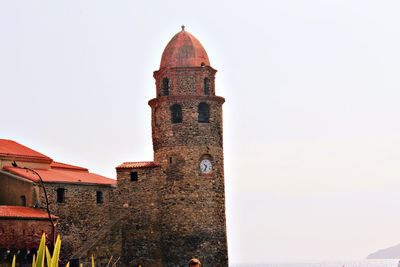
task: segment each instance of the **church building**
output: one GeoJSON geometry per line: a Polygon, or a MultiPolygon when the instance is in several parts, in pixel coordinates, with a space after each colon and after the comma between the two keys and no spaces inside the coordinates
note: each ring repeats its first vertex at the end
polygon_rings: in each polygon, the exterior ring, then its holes
{"type": "MultiPolygon", "coordinates": [[[[55,162],[51,159],[39,153],[46,162],[39,166],[10,157],[8,161],[0,166],[0,188],[7,183],[11,190],[0,190],[0,204],[14,210],[17,205],[40,213],[41,222],[46,222],[43,188],[33,173],[23,168],[25,165],[42,174],[49,198],[51,215],[57,223],[56,230],[62,235],[66,253],[76,261],[85,262],[92,253],[99,262],[106,264],[111,256],[119,261],[119,266],[166,267],[186,266],[190,258],[199,258],[203,267],[224,267],[228,265],[225,206],[222,107],[225,98],[216,95],[215,84],[216,70],[211,67],[206,51],[199,41],[183,27],[169,42],[163,52],[159,69],[153,73],[156,85],[155,97],[148,102],[152,113],[151,119],[154,162],[125,162],[116,167],[117,181],[91,173],[85,168],[55,162]],[[13,202],[8,201],[7,194],[14,194],[13,202]],[[32,189],[21,185],[25,182],[32,185],[32,189]],[[68,179],[63,176],[63,172],[68,172],[68,179]]],[[[49,228],[42,228],[49,234],[49,228]]],[[[0,141],[0,160],[2,154],[0,141]]],[[[0,224],[2,219],[0,205],[0,224]]]]}

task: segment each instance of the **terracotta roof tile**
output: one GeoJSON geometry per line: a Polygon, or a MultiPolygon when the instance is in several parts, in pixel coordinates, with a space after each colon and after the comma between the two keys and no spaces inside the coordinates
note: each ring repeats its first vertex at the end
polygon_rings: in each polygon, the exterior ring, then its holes
{"type": "MultiPolygon", "coordinates": [[[[40,209],[27,207],[19,206],[0,206],[0,217],[2,218],[6,217],[7,218],[21,218],[28,219],[26,218],[35,219],[48,219],[48,214],[47,212],[40,209]]],[[[54,215],[51,215],[53,219],[57,219],[58,217],[54,215]]]]}
{"type": "Polygon", "coordinates": [[[125,162],[116,167],[116,169],[120,169],[135,168],[149,168],[156,167],[160,166],[160,164],[156,162],[125,162]]]}
{"type": "Polygon", "coordinates": [[[13,160],[36,162],[51,163],[52,159],[49,157],[36,151],[29,148],[14,141],[5,139],[0,139],[0,158],[4,159],[13,160]]]}
{"type": "MultiPolygon", "coordinates": [[[[116,185],[116,180],[105,177],[97,174],[86,172],[73,170],[63,169],[62,168],[58,169],[33,169],[41,176],[43,181],[49,183],[64,183],[81,184],[79,183],[88,184],[112,185],[116,185]]],[[[32,172],[28,170],[22,168],[7,166],[2,169],[8,172],[25,178],[35,182],[39,182],[39,178],[32,172]]]]}
{"type": "Polygon", "coordinates": [[[50,166],[51,166],[52,169],[65,169],[79,171],[88,172],[88,169],[86,168],[81,167],[68,164],[57,162],[53,161],[50,166]]]}
{"type": "Polygon", "coordinates": [[[166,67],[199,67],[203,65],[209,66],[210,64],[207,53],[202,45],[193,35],[183,29],[182,31],[176,34],[169,42],[165,48],[162,57],[160,65],[160,69],[166,67]]]}

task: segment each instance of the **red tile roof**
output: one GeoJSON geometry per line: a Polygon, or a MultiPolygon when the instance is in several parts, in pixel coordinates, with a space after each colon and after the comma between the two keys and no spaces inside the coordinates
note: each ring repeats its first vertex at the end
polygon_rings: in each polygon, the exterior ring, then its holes
{"type": "MultiPolygon", "coordinates": [[[[27,207],[19,206],[0,206],[0,218],[14,218],[35,219],[48,219],[48,214],[47,212],[40,209],[27,207]]],[[[51,215],[53,219],[57,219],[58,217],[54,215],[51,215]]]]}
{"type": "Polygon", "coordinates": [[[201,43],[191,34],[183,29],[174,36],[169,42],[165,48],[163,53],[160,65],[160,69],[167,67],[199,67],[203,65],[209,66],[210,64],[207,53],[201,43]]]}
{"type": "Polygon", "coordinates": [[[121,169],[138,168],[149,168],[156,167],[160,166],[160,164],[156,162],[125,162],[116,167],[116,169],[121,169]]]}
{"type": "Polygon", "coordinates": [[[88,169],[86,168],[81,167],[68,164],[57,162],[53,161],[50,166],[51,166],[52,169],[65,169],[79,171],[88,172],[88,169]]]}
{"type": "Polygon", "coordinates": [[[31,149],[16,142],[11,140],[1,139],[0,140],[0,159],[14,160],[23,161],[33,162],[46,163],[51,163],[52,159],[49,157],[36,151],[31,149]]]}
{"type": "MultiPolygon", "coordinates": [[[[79,171],[60,168],[52,168],[50,169],[33,169],[41,176],[42,180],[46,183],[61,183],[84,184],[114,185],[116,184],[116,180],[112,179],[96,174],[83,171],[79,171]]],[[[8,172],[25,178],[35,182],[39,182],[38,176],[32,172],[26,169],[15,167],[7,166],[2,169],[8,172]]]]}

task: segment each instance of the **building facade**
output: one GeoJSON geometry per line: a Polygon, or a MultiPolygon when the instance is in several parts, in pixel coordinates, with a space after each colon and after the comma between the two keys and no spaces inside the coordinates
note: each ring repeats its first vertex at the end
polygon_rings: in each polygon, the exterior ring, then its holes
{"type": "MultiPolygon", "coordinates": [[[[82,180],[82,173],[88,173],[87,169],[49,161],[49,168],[53,170],[73,171],[76,176],[72,175],[67,182],[53,173],[52,177],[48,176],[46,181],[52,214],[58,216],[58,230],[63,236],[70,257],[84,261],[92,254],[96,255],[99,263],[107,263],[111,256],[123,266],[164,267],[186,266],[190,258],[199,258],[206,267],[221,267],[228,266],[225,208],[222,107],[225,99],[215,94],[215,78],[216,70],[211,67],[206,51],[198,40],[183,28],[172,38],[163,52],[159,70],[155,71],[156,97],[150,100],[154,162],[125,162],[116,167],[117,181],[92,174],[91,179],[82,180]]],[[[2,167],[2,174],[16,183],[16,177],[27,179],[24,169],[7,165],[2,167]]],[[[7,192],[0,192],[0,205],[17,205],[22,191],[30,189],[19,185],[13,202],[7,202],[7,192]]],[[[36,186],[37,195],[33,194],[24,204],[33,207],[37,201],[43,208],[44,197],[41,187],[36,186]]],[[[5,183],[6,179],[1,179],[0,183],[5,183]]]]}
{"type": "Polygon", "coordinates": [[[117,167],[117,191],[123,190],[127,193],[121,193],[126,199],[119,204],[131,212],[124,228],[126,238],[124,245],[126,249],[122,258],[128,264],[132,253],[136,253],[134,265],[150,260],[146,266],[184,266],[190,258],[196,257],[202,260],[204,266],[228,266],[225,209],[222,120],[222,105],[225,100],[215,94],[215,78],[216,70],[211,67],[206,51],[196,38],[183,29],[170,40],[163,52],[159,70],[154,72],[156,87],[156,97],[148,102],[152,111],[152,134],[154,157],[154,162],[140,163],[125,163],[117,167]],[[151,256],[147,259],[141,257],[145,255],[151,256]]]}
{"type": "Polygon", "coordinates": [[[15,253],[20,264],[26,263],[30,264],[33,252],[37,249],[43,232],[47,234],[47,244],[51,246],[52,241],[57,234],[61,234],[63,241],[63,254],[68,258],[76,253],[89,238],[97,233],[97,228],[110,221],[111,194],[115,187],[116,181],[88,171],[88,169],[58,162],[47,156],[11,140],[0,139],[0,264],[9,261],[15,253]],[[47,202],[50,210],[50,218],[47,210],[47,202]]]}

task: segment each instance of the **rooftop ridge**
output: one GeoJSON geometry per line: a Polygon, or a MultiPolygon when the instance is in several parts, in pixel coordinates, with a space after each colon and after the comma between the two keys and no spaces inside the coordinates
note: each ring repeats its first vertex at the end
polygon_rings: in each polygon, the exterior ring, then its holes
{"type": "Polygon", "coordinates": [[[149,168],[156,167],[160,166],[160,163],[152,161],[140,161],[138,162],[125,162],[117,166],[116,169],[122,169],[139,168],[149,168]]]}
{"type": "Polygon", "coordinates": [[[35,162],[52,163],[53,159],[39,152],[21,144],[15,141],[7,139],[0,139],[0,158],[8,160],[17,160],[29,162],[35,162]]]}
{"type": "Polygon", "coordinates": [[[64,169],[80,171],[89,172],[89,169],[87,168],[82,167],[74,165],[64,163],[55,161],[53,161],[50,166],[53,169],[64,169]]]}
{"type": "MultiPolygon", "coordinates": [[[[49,219],[48,214],[48,213],[40,209],[22,206],[16,206],[0,205],[0,218],[17,218],[32,219],[47,220],[49,219]]],[[[53,219],[57,219],[58,217],[54,215],[50,215],[53,219]]]]}

